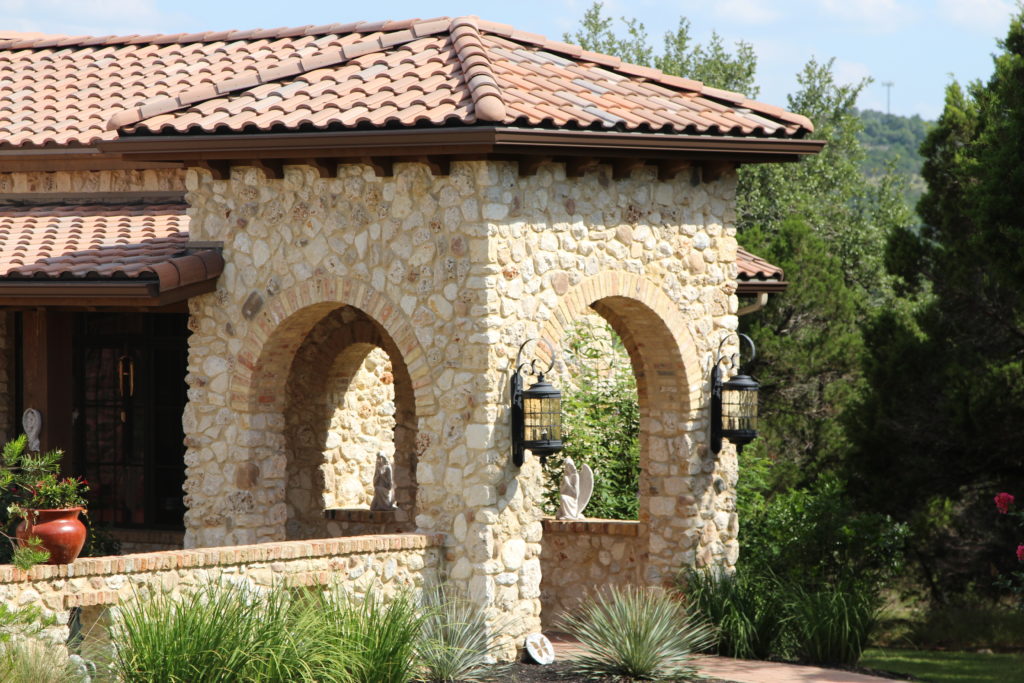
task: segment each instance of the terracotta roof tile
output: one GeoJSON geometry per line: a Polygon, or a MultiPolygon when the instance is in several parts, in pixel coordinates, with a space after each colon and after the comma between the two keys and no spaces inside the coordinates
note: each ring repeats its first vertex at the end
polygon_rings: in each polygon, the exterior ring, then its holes
{"type": "Polygon", "coordinates": [[[101,279],[156,278],[153,266],[184,255],[188,240],[188,221],[185,204],[137,205],[55,205],[15,207],[0,206],[0,279],[61,279],[78,278],[101,279]]]}
{"type": "Polygon", "coordinates": [[[767,280],[784,281],[784,274],[782,269],[740,247],[737,251],[737,261],[738,279],[742,281],[767,280]]]}
{"type": "Polygon", "coordinates": [[[510,125],[544,125],[706,135],[802,137],[813,130],[807,118],[690,80],[673,76],[475,17],[465,17],[170,35],[78,37],[0,32],[0,146],[88,145],[126,135],[327,128],[495,123],[510,125]]]}

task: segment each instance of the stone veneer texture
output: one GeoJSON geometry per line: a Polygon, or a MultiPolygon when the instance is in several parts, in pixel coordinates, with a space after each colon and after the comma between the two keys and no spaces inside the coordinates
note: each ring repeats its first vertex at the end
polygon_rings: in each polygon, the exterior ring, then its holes
{"type": "Polygon", "coordinates": [[[22,608],[34,606],[55,617],[57,623],[44,634],[56,642],[67,641],[69,611],[75,607],[113,606],[125,600],[157,590],[174,595],[221,580],[258,587],[285,586],[330,586],[338,584],[357,595],[372,587],[386,596],[405,588],[413,589],[436,584],[440,579],[443,562],[443,538],[439,535],[403,534],[291,542],[81,559],[70,565],[39,565],[26,572],[9,565],[0,566],[0,603],[22,608]]]}
{"type": "Polygon", "coordinates": [[[300,401],[323,402],[323,395],[290,391],[293,362],[311,331],[344,305],[360,310],[371,323],[352,343],[372,343],[387,352],[394,374],[396,459],[409,463],[408,481],[415,483],[414,524],[420,531],[445,533],[447,577],[486,610],[494,625],[511,616],[515,625],[503,634],[504,655],[540,625],[541,564],[540,469],[532,457],[520,471],[509,464],[508,375],[521,342],[540,335],[557,341],[573,320],[593,307],[613,325],[633,358],[641,406],[641,499],[639,543],[647,550],[643,581],[663,584],[683,564],[732,566],[738,553],[734,501],[736,462],[732,448],[713,458],[706,449],[707,376],[721,338],[736,327],[734,207],[735,173],[695,186],[687,173],[662,183],[651,168],[637,169],[629,179],[613,180],[607,167],[570,179],[559,164],[542,165],[535,175],[521,177],[514,162],[453,162],[449,176],[433,176],[425,164],[394,164],[394,176],[379,178],[365,165],[340,166],[339,177],[323,179],[310,167],[288,166],[283,179],[267,179],[257,168],[235,168],[229,181],[195,169],[187,174],[192,240],[223,240],[226,266],[216,292],[190,300],[189,402],[184,415],[187,448],[186,547],[283,541],[321,511],[322,493],[306,462],[297,469],[288,418],[300,401]]]}

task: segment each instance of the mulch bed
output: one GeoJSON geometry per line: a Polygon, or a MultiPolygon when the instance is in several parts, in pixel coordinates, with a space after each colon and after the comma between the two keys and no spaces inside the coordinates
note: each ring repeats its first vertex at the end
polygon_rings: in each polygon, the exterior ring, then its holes
{"type": "MultiPolygon", "coordinates": [[[[599,683],[603,681],[611,683],[613,679],[595,679],[571,674],[568,662],[557,662],[546,666],[524,663],[517,663],[506,668],[504,672],[493,679],[502,683],[542,683],[547,682],[570,683],[599,683]]],[[[681,679],[679,683],[695,681],[702,683],[731,683],[722,679],[702,678],[681,679]]]]}

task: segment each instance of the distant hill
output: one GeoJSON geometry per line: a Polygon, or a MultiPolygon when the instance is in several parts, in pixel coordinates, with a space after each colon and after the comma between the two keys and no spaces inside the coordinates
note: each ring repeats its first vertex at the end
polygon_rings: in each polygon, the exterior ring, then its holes
{"type": "Polygon", "coordinates": [[[882,176],[891,162],[895,172],[907,178],[908,184],[905,196],[912,210],[925,188],[924,181],[920,173],[923,160],[919,153],[919,148],[933,122],[926,121],[918,115],[907,117],[870,110],[864,110],[857,113],[864,125],[859,137],[866,154],[862,169],[869,178],[882,176]]]}

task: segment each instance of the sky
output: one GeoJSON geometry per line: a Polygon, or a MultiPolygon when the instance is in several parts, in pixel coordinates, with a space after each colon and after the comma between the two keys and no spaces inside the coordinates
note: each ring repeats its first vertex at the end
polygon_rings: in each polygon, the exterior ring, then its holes
{"type": "MultiPolygon", "coordinates": [[[[990,76],[998,38],[1004,37],[1015,2],[1005,0],[605,0],[606,15],[634,17],[643,22],[656,47],[666,31],[675,29],[681,16],[690,20],[692,38],[704,43],[715,30],[729,47],[741,40],[752,44],[758,57],[758,99],[785,107],[787,95],[797,90],[796,75],[809,58],[833,59],[838,81],[854,83],[868,76],[874,81],[863,90],[858,107],[934,119],[941,113],[945,88],[954,78],[962,83],[990,76]]],[[[473,14],[557,39],[574,30],[592,0],[512,0],[505,2],[457,0],[390,0],[376,3],[343,1],[287,0],[239,2],[235,0],[0,0],[0,29],[81,35],[172,33],[230,29],[266,28],[364,20],[424,18],[473,14]]]]}

